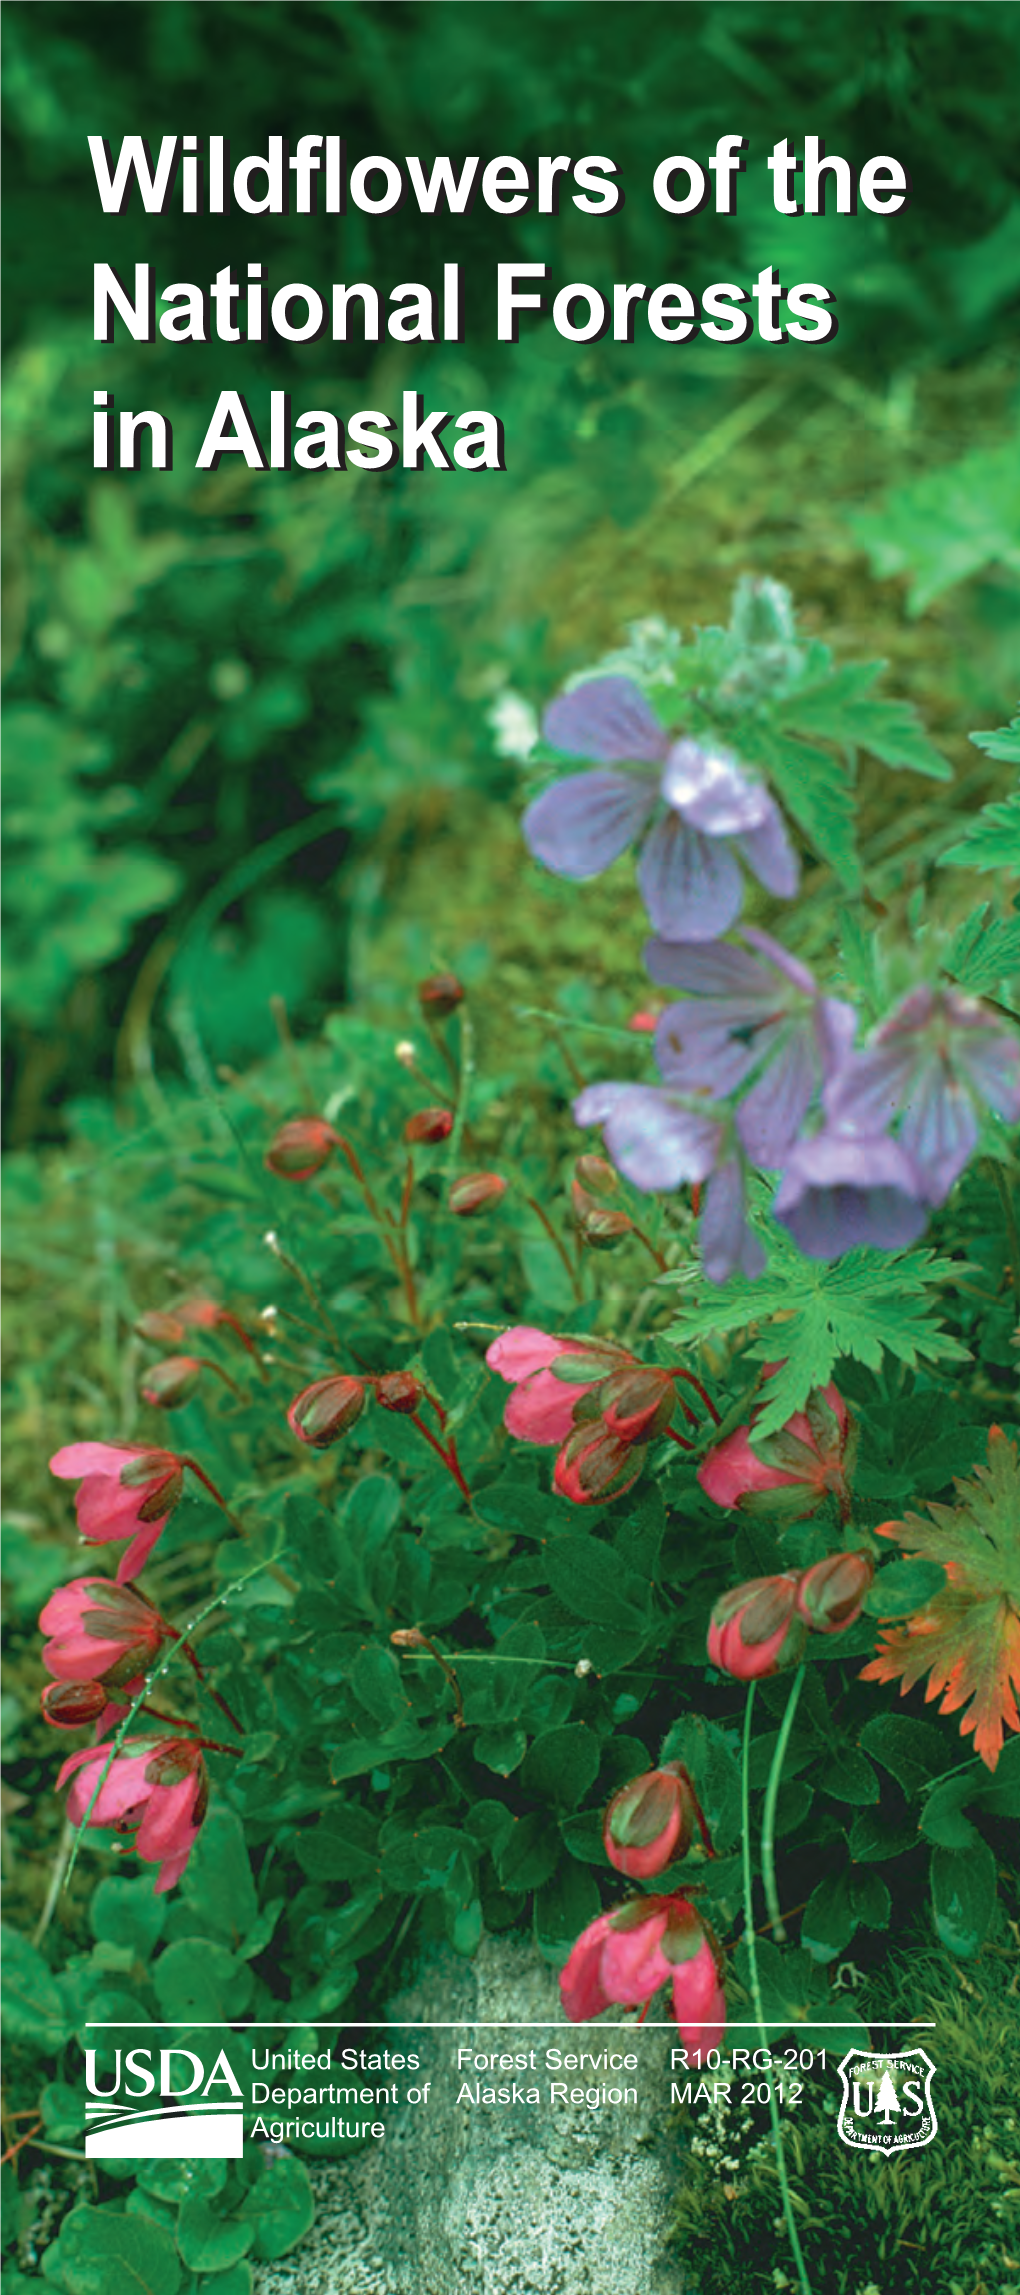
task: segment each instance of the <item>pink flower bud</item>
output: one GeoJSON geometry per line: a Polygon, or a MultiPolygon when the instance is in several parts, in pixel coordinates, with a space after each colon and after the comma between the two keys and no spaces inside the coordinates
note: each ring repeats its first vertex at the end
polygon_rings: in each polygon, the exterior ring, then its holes
{"type": "Polygon", "coordinates": [[[52,1682],[41,1692],[40,1701],[43,1718],[52,1726],[59,1728],[77,1728],[97,1721],[108,1703],[105,1689],[96,1681],[60,1681],[52,1682]]]}
{"type": "Polygon", "coordinates": [[[150,1367],[146,1374],[140,1390],[144,1400],[157,1407],[171,1409],[182,1406],[196,1390],[201,1377],[203,1365],[200,1359],[182,1355],[167,1358],[150,1367]]]}
{"type": "Polygon", "coordinates": [[[286,1415],[293,1433],[305,1444],[317,1448],[325,1448],[337,1440],[355,1424],[364,1409],[366,1397],[365,1382],[353,1376],[336,1374],[313,1382],[295,1397],[286,1415]]]}
{"type": "Polygon", "coordinates": [[[421,1400],[423,1391],[421,1383],[412,1373],[405,1371],[397,1371],[384,1375],[376,1381],[374,1390],[376,1399],[380,1406],[389,1411],[401,1414],[410,1414],[416,1411],[421,1400]]]}
{"type": "Polygon", "coordinates": [[[616,1371],[597,1388],[595,1398],[605,1427],[623,1443],[650,1442],[668,1426],[673,1414],[676,1386],[668,1373],[655,1367],[636,1364],[616,1371]]]}
{"type": "Polygon", "coordinates": [[[465,991],[460,981],[451,973],[445,972],[427,977],[419,983],[417,992],[419,1003],[423,1012],[427,1017],[440,1018],[448,1017],[464,999],[465,991]]]}
{"type": "Polygon", "coordinates": [[[661,1873],[670,1863],[687,1855],[697,1819],[697,1803],[687,1771],[679,1764],[670,1764],[644,1774],[620,1788],[608,1804],[603,1823],[603,1842],[609,1862],[630,1878],[645,1879],[661,1873]]]}
{"type": "Polygon", "coordinates": [[[180,1317],[168,1311],[151,1311],[140,1316],[133,1327],[137,1335],[153,1344],[168,1347],[179,1347],[184,1343],[186,1336],[186,1325],[180,1317]]]}
{"type": "Polygon", "coordinates": [[[278,1177],[291,1181],[304,1181],[316,1175],[328,1162],[337,1143],[337,1135],[332,1126],[319,1117],[301,1117],[287,1121],[277,1130],[264,1157],[265,1166],[278,1177]]]}
{"type": "Polygon", "coordinates": [[[832,1554],[801,1573],[797,1591],[797,1611],[812,1630],[828,1634],[840,1633],[857,1621],[875,1573],[873,1556],[864,1550],[832,1554]]]}
{"type": "Polygon", "coordinates": [[[448,1138],[453,1130],[454,1120],[452,1113],[444,1107],[435,1106],[420,1110],[409,1118],[404,1128],[404,1139],[409,1144],[438,1144],[448,1138]]]}
{"type": "Polygon", "coordinates": [[[451,1184],[447,1197],[447,1208],[458,1216],[469,1216],[500,1200],[506,1192],[507,1181],[494,1172],[479,1172],[460,1177],[451,1184]]]}
{"type": "Polygon", "coordinates": [[[575,1160],[573,1184],[585,1193],[600,1198],[609,1198],[619,1193],[619,1178],[614,1168],[605,1158],[593,1153],[585,1153],[575,1160]]]}
{"type": "Polygon", "coordinates": [[[590,1248],[597,1250],[612,1249],[634,1230],[634,1223],[625,1211],[600,1201],[587,1194],[575,1178],[571,1188],[571,1207],[574,1221],[583,1242],[590,1248]]]}
{"type": "Polygon", "coordinates": [[[559,1452],[554,1472],[554,1489],[575,1504],[597,1503],[621,1495],[639,1479],[647,1454],[647,1448],[618,1439],[599,1421],[594,1425],[577,1425],[559,1452]]]}
{"type": "Polygon", "coordinates": [[[762,1678],[800,1661],[808,1630],[797,1613],[798,1573],[789,1572],[752,1581],[728,1591],[714,1606],[708,1636],[708,1654],[710,1662],[738,1679],[747,1681],[762,1678]]]}
{"type": "Polygon", "coordinates": [[[752,1447],[750,1437],[761,1406],[753,1413],[750,1421],[707,1452],[696,1474],[701,1487],[717,1504],[750,1512],[776,1512],[800,1515],[814,1513],[830,1491],[843,1503],[847,1500],[847,1478],[853,1461],[854,1433],[850,1414],[834,1383],[811,1393],[803,1411],[794,1414],[780,1431],[752,1447]]]}

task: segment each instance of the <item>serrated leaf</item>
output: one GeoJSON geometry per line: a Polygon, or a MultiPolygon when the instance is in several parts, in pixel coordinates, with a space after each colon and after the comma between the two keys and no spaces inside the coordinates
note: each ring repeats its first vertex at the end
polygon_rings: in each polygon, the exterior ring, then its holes
{"type": "Polygon", "coordinates": [[[860,870],[854,842],[855,815],[852,783],[845,764],[828,750],[785,732],[780,726],[761,722],[741,730],[741,751],[749,760],[764,765],[787,811],[799,825],[820,857],[828,862],[850,892],[860,889],[860,870]]]}
{"type": "MultiPolygon", "coordinates": [[[[939,866],[962,866],[981,871],[1000,870],[1009,875],[1020,875],[1020,793],[1019,789],[1011,792],[1003,801],[989,803],[980,811],[962,837],[940,856],[939,866]]],[[[1000,735],[971,735],[970,739],[983,747],[989,744],[989,753],[996,758],[1013,757],[1020,763],[1020,720],[1018,716],[1012,728],[1000,735]]]]}
{"type": "Polygon", "coordinates": [[[873,572],[882,578],[909,572],[913,577],[908,599],[909,613],[917,616],[941,593],[994,562],[1020,569],[1020,463],[1014,442],[989,450],[979,450],[892,491],[880,509],[848,514],[847,522],[869,555],[873,572]]]}
{"type": "Polygon", "coordinates": [[[875,1658],[863,1670],[861,1679],[901,1682],[901,1696],[927,1675],[926,1700],[942,1695],[940,1710],[947,1713],[966,1708],[960,1723],[961,1733],[973,1732],[975,1753],[994,1771],[1002,1748],[1004,1728],[1020,1730],[1015,1690],[1020,1686],[1020,1471],[1016,1445],[996,1427],[989,1434],[987,1466],[978,1466],[972,1478],[955,1482],[960,1502],[953,1508],[931,1502],[928,1520],[914,1514],[881,1527],[879,1534],[897,1540],[911,1556],[928,1558],[944,1566],[948,1583],[921,1608],[887,1632],[875,1658]]]}
{"type": "Polygon", "coordinates": [[[969,735],[970,741],[993,759],[1020,765],[1020,712],[1012,720],[1010,726],[993,730],[977,731],[969,735]]]}
{"type": "Polygon", "coordinates": [[[896,1254],[863,1248],[849,1251],[833,1264],[805,1259],[780,1229],[769,1223],[770,1260],[765,1272],[753,1285],[738,1275],[695,1302],[683,1302],[667,1336],[678,1344],[782,1317],[780,1328],[754,1346],[753,1355],[769,1361],[782,1354],[782,1365],[762,1390],[762,1410],[755,1423],[756,1438],[778,1431],[803,1407],[812,1388],[825,1388],[840,1357],[849,1356],[877,1371],[886,1352],[912,1368],[919,1362],[969,1360],[967,1350],[936,1321],[928,1295],[943,1278],[958,1279],[959,1268],[924,1248],[896,1254]]]}
{"type": "Polygon", "coordinates": [[[821,682],[795,691],[779,703],[784,729],[818,734],[844,746],[861,746],[893,769],[906,768],[942,780],[952,777],[949,763],[927,738],[912,705],[875,695],[872,690],[887,665],[879,661],[845,666],[821,682]]]}
{"type": "Polygon", "coordinates": [[[965,920],[954,935],[946,954],[945,969],[957,985],[977,997],[994,991],[1001,982],[1020,972],[1020,919],[995,918],[988,903],[984,903],[965,920]]]}

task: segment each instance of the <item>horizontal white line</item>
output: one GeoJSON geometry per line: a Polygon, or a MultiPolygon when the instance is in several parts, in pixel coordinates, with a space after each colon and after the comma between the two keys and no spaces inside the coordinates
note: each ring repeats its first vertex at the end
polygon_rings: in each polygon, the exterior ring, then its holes
{"type": "MultiPolygon", "coordinates": [[[[407,2017],[391,2022],[346,2020],[334,2022],[310,2018],[299,2020],[147,2020],[147,2025],[129,2020],[86,2020],[88,2029],[106,2029],[271,2030],[369,2031],[392,2035],[404,2030],[515,2030],[548,2029],[580,2033],[583,2026],[553,2018],[534,2020],[486,2020],[466,2018],[455,2020],[424,2020],[407,2017]]],[[[876,2020],[862,2013],[852,2025],[833,2018],[794,2022],[795,2032],[816,2030],[835,2031],[855,2029],[863,2024],[870,2029],[937,2030],[935,2020],[876,2020]]],[[[679,2031],[673,2019],[639,2022],[625,2020],[591,2022],[593,2034],[611,2029],[631,2032],[658,2030],[679,2031]]],[[[729,2020],[725,2031],[759,2031],[757,2020],[729,2020]]],[[[765,2027],[782,2023],[778,2013],[764,2016],[765,2027]]]]}

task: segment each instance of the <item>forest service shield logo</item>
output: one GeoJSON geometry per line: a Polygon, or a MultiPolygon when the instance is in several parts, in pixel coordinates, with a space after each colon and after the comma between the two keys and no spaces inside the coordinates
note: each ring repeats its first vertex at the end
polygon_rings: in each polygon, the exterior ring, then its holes
{"type": "Polygon", "coordinates": [[[931,2099],[931,2081],[936,2067],[921,2047],[894,2054],[869,2054],[852,2049],[839,2066],[843,2095],[836,2130],[847,2146],[887,2152],[924,2146],[934,2138],[938,2125],[931,2099]]]}

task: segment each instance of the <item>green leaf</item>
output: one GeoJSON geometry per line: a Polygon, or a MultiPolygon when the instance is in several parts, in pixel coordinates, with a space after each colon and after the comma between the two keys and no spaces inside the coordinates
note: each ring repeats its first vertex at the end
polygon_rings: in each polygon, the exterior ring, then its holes
{"type": "Polygon", "coordinates": [[[559,1856],[559,1838],[556,1828],[546,1816],[535,1813],[515,1820],[512,1830],[494,1852],[494,1859],[501,1884],[507,1891],[522,1893],[541,1886],[550,1876],[557,1864],[559,1856]]]}
{"type": "Polygon", "coordinates": [[[912,576],[907,608],[912,615],[920,614],[943,591],[995,563],[1020,571],[1020,462],[1015,441],[1003,446],[979,450],[892,491],[881,509],[847,513],[847,522],[869,555],[873,571],[880,579],[908,572],[912,576]]]}
{"type": "Polygon", "coordinates": [[[241,1817],[219,1796],[214,1795],[186,1869],[179,1896],[170,1917],[176,1935],[192,1933],[197,1924],[206,1927],[230,1943],[239,1944],[249,1931],[258,1913],[258,1904],[241,1817]]]}
{"type": "Polygon", "coordinates": [[[888,1926],[892,1902],[889,1888],[876,1872],[854,1867],[851,1871],[851,1900],[857,1920],[873,1929],[882,1929],[888,1926]]]}
{"type": "Polygon", "coordinates": [[[275,2157],[266,2160],[260,2177],[241,2205],[239,2212],[255,2229],[254,2254],[259,2260],[272,2261],[289,2252],[310,2228],[315,2216],[315,2206],[307,2170],[297,2158],[275,2157]]]}
{"type": "Polygon", "coordinates": [[[940,1564],[918,1557],[886,1565],[879,1571],[865,1598],[864,1609],[869,1615],[884,1619],[905,1615],[927,1603],[946,1584],[946,1573],[940,1564]]]}
{"type": "Polygon", "coordinates": [[[185,1937],[167,1947],[154,1964],[153,1981],[161,2010],[167,2019],[176,2022],[215,2022],[242,2015],[251,2001],[253,1982],[251,1970],[223,1945],[204,1937],[185,1937]]]}
{"type": "Polygon", "coordinates": [[[508,1776],[519,1767],[526,1753],[528,1741],[524,1728],[505,1727],[481,1731],[475,1739],[473,1748],[475,1759],[498,1775],[508,1776]]]}
{"type": "Polygon", "coordinates": [[[551,1540],[547,1550],[547,1566],[550,1589],[578,1618],[633,1632],[647,1625],[649,1585],[628,1568],[614,1550],[591,1535],[566,1532],[551,1540]]]}
{"type": "Polygon", "coordinates": [[[533,1740],[521,1773],[521,1781],[527,1791],[564,1809],[574,1809],[593,1785],[600,1767],[601,1747],[595,1732],[581,1722],[545,1730],[533,1740]]]}
{"type": "Polygon", "coordinates": [[[359,1650],[348,1670],[347,1679],[349,1688],[373,1720],[384,1727],[405,1722],[413,1709],[404,1683],[399,1664],[392,1650],[377,1643],[369,1643],[359,1650]]]}
{"type": "Polygon", "coordinates": [[[857,1927],[858,1917],[852,1901],[850,1872],[845,1870],[838,1874],[825,1876],[815,1887],[804,1910],[801,1933],[802,1944],[818,1964],[827,1964],[844,1952],[857,1927]]]}
{"type": "Polygon", "coordinates": [[[1020,919],[1005,919],[994,916],[988,903],[983,903],[961,924],[949,945],[945,959],[945,969],[954,981],[969,993],[978,996],[995,991],[1003,983],[1008,983],[1020,970],[1020,919]]]}
{"type": "Polygon", "coordinates": [[[957,1281],[959,1268],[924,1248],[897,1254],[854,1248],[832,1264],[804,1258],[780,1228],[768,1222],[769,1265],[754,1284],[736,1276],[714,1290],[707,1285],[695,1301],[682,1300],[667,1337],[679,1347],[712,1334],[735,1331],[782,1316],[781,1326],[750,1349],[753,1357],[764,1360],[786,1359],[764,1388],[755,1434],[762,1437],[780,1430],[794,1413],[802,1409],[812,1388],[826,1386],[838,1361],[847,1355],[878,1372],[886,1352],[910,1368],[922,1361],[969,1361],[968,1351],[936,1321],[932,1293],[943,1280],[957,1281]]]}
{"type": "Polygon", "coordinates": [[[562,1860],[553,1876],[536,1891],[534,1910],[534,1931],[537,1945],[544,1960],[557,1967],[564,1964],[578,1936],[599,1913],[601,1906],[599,1890],[593,1875],[581,1864],[569,1857],[562,1860]]]}
{"type": "Polygon", "coordinates": [[[47,1963],[24,1935],[5,1924],[2,1930],[4,1973],[2,2004],[3,2026],[10,2036],[52,2055],[63,2046],[70,2033],[61,1996],[47,1963]]]}
{"type": "Polygon", "coordinates": [[[185,2197],[177,2222],[177,2244],[183,2261],[190,2269],[218,2274],[238,2263],[248,2252],[256,2234],[251,2222],[223,2218],[201,2193],[185,2197]]]}
{"type": "MultiPolygon", "coordinates": [[[[989,803],[980,811],[960,838],[940,856],[939,866],[969,867],[979,871],[996,870],[1010,876],[1020,874],[1020,789],[1012,792],[1001,802],[989,803]]],[[[1001,736],[999,748],[991,747],[990,754],[1000,756],[1006,753],[1006,743],[1015,744],[1016,761],[1020,762],[1020,720],[1018,716],[1012,729],[1001,736]]],[[[996,736],[972,735],[971,739],[983,747],[995,741],[996,736]]]]}
{"type": "Polygon", "coordinates": [[[823,1788],[835,1798],[861,1807],[877,1803],[879,1799],[879,1782],[874,1768],[863,1754],[850,1746],[845,1746],[825,1767],[821,1780],[823,1788]]]}
{"type": "Polygon", "coordinates": [[[44,2252],[44,2275],[57,2281],[68,2295],[176,2295],[181,2283],[181,2267],[171,2233],[148,2217],[125,2214],[110,2206],[78,2206],[64,2218],[57,2241],[44,2252]]]}
{"type": "Polygon", "coordinates": [[[929,1781],[947,1767],[953,1756],[939,1731],[928,1723],[898,1714],[878,1714],[868,1721],[861,1732],[859,1742],[862,1748],[894,1777],[908,1796],[915,1797],[929,1781]]]}
{"type": "Polygon", "coordinates": [[[102,1879],[94,1891],[89,1909],[93,1933],[98,1941],[107,1941],[132,1948],[140,1960],[147,1960],[162,1933],[167,1909],[166,1897],[155,1894],[151,1876],[147,1874],[139,1879],[129,1880],[115,1876],[102,1879]]]}
{"type": "Polygon", "coordinates": [[[905,768],[942,780],[951,778],[951,765],[929,741],[911,704],[876,697],[871,690],[888,666],[883,661],[843,666],[822,682],[795,690],[778,704],[785,728],[819,734],[846,747],[861,746],[893,769],[905,768]]]}
{"type": "Polygon", "coordinates": [[[851,1860],[858,1863],[885,1861],[915,1845],[916,1837],[914,1824],[909,1818],[889,1816],[880,1809],[867,1808],[859,1810],[853,1821],[849,1838],[851,1860]]]}
{"type": "Polygon", "coordinates": [[[981,1779],[965,1774],[961,1777],[948,1777],[924,1798],[920,1815],[920,1829],[925,1838],[942,1848],[967,1852],[981,1842],[982,1837],[978,1829],[963,1813],[964,1805],[973,1798],[981,1779]]]}
{"type": "Polygon", "coordinates": [[[931,1863],[931,1893],[936,1931],[942,1944],[959,1959],[975,1958],[989,1929],[996,1899],[996,1866],[993,1852],[982,1840],[965,1848],[935,1847],[931,1863]]]}
{"type": "Polygon", "coordinates": [[[1020,765],[1020,713],[1011,720],[1010,726],[990,731],[978,731],[970,734],[969,739],[991,758],[1020,765]]]}
{"type": "Polygon", "coordinates": [[[827,861],[850,892],[860,889],[860,869],[854,841],[855,818],[852,785],[844,764],[827,750],[784,733],[782,729],[761,724],[741,731],[741,748],[750,760],[764,765],[785,808],[803,830],[819,857],[827,861]]]}

